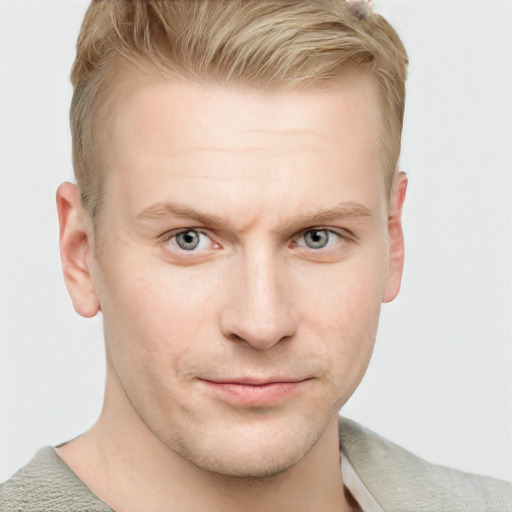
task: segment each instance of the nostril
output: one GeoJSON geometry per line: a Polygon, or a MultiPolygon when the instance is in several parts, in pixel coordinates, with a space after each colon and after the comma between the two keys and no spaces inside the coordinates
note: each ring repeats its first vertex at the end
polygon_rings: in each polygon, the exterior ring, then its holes
{"type": "Polygon", "coordinates": [[[225,335],[227,339],[236,344],[243,344],[258,350],[267,350],[291,338],[294,330],[284,325],[263,326],[259,325],[239,325],[229,331],[225,331],[225,335]]]}
{"type": "Polygon", "coordinates": [[[246,343],[246,341],[244,339],[244,338],[237,334],[233,333],[232,332],[229,336],[230,340],[239,343],[246,343]]]}

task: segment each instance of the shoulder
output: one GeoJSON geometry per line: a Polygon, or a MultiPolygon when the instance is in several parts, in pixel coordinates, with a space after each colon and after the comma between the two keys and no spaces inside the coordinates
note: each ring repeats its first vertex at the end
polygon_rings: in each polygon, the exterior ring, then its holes
{"type": "Polygon", "coordinates": [[[60,458],[53,447],[46,447],[41,449],[27,465],[22,468],[6,482],[0,485],[0,512],[12,512],[16,511],[31,512],[57,511],[90,512],[112,512],[71,470],[60,458]]]}
{"type": "Polygon", "coordinates": [[[426,461],[351,420],[339,417],[340,448],[361,480],[384,510],[405,511],[441,511],[445,510],[467,512],[499,512],[512,511],[512,484],[489,477],[471,474],[443,466],[432,464],[426,461]]]}

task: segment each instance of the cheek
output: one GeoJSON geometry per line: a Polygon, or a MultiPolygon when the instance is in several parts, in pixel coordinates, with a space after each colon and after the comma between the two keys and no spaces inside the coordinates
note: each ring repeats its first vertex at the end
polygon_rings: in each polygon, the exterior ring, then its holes
{"type": "Polygon", "coordinates": [[[115,267],[105,266],[103,273],[103,291],[100,298],[101,307],[104,315],[105,337],[109,351],[116,364],[134,368],[143,367],[146,372],[152,373],[159,372],[160,366],[165,366],[164,371],[169,372],[173,360],[185,356],[192,347],[191,340],[201,341],[204,337],[201,333],[207,331],[207,325],[215,316],[211,299],[213,286],[201,278],[200,272],[195,274],[160,263],[153,264],[134,258],[111,257],[111,261],[116,261],[115,267]]]}
{"type": "Polygon", "coordinates": [[[385,245],[382,243],[377,246],[357,252],[345,261],[335,264],[317,265],[308,272],[303,270],[296,279],[300,284],[296,291],[297,295],[302,297],[300,308],[303,312],[310,313],[319,320],[341,334],[351,332],[355,334],[369,324],[373,324],[379,314],[387,276],[387,263],[385,245]]]}
{"type": "Polygon", "coordinates": [[[320,312],[325,343],[327,344],[326,351],[331,355],[332,373],[334,379],[341,379],[346,383],[348,376],[362,375],[367,367],[373,350],[380,313],[381,302],[376,294],[368,293],[362,293],[360,287],[345,287],[346,294],[339,296],[329,309],[323,307],[320,312]]]}
{"type": "Polygon", "coordinates": [[[368,258],[349,264],[342,264],[334,271],[334,267],[328,268],[316,275],[307,286],[308,294],[302,294],[307,302],[300,307],[304,313],[303,323],[313,330],[315,337],[329,359],[331,383],[334,391],[339,390],[345,396],[351,394],[362,378],[368,365],[374,346],[380,312],[385,279],[385,266],[375,263],[383,260],[379,258],[368,258]]]}

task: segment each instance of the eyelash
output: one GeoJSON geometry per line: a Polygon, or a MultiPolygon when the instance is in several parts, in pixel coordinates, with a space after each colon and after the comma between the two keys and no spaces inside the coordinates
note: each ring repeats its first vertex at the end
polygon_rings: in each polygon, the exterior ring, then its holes
{"type": "MultiPolygon", "coordinates": [[[[325,231],[337,237],[346,242],[355,242],[355,236],[347,230],[335,230],[324,227],[311,227],[302,231],[296,236],[292,238],[292,247],[303,247],[308,249],[308,247],[300,246],[298,245],[297,240],[306,235],[307,233],[317,231],[325,231]]],[[[171,231],[163,234],[159,238],[162,244],[166,244],[180,235],[189,232],[194,232],[207,237],[218,247],[215,248],[221,248],[221,245],[214,241],[208,233],[198,228],[188,228],[186,229],[181,229],[177,231],[171,231]]],[[[196,252],[195,248],[190,251],[177,247],[177,250],[184,253],[189,252],[191,253],[196,252]]],[[[315,252],[320,251],[326,247],[322,247],[317,249],[309,248],[311,251],[315,252]]]]}
{"type": "MultiPolygon", "coordinates": [[[[159,237],[161,241],[164,245],[169,243],[172,239],[176,239],[179,235],[184,234],[189,232],[193,232],[207,237],[216,245],[220,248],[220,244],[214,242],[209,234],[202,230],[195,228],[189,228],[187,229],[180,229],[182,230],[168,232],[163,235],[159,237]]],[[[196,252],[193,250],[187,251],[177,246],[177,250],[183,252],[196,252]]]]}

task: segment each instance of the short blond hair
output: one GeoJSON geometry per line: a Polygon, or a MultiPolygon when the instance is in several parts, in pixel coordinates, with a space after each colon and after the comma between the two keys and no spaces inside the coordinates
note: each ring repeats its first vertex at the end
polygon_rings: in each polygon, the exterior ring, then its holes
{"type": "Polygon", "coordinates": [[[73,149],[73,166],[84,206],[94,219],[101,205],[104,172],[98,135],[108,126],[109,100],[120,66],[134,66],[146,73],[157,73],[167,77],[209,84],[240,84],[255,88],[305,89],[322,85],[339,77],[343,65],[349,63],[365,66],[375,78],[379,95],[382,122],[381,137],[382,166],[389,185],[396,170],[400,151],[405,99],[405,84],[408,60],[406,51],[397,33],[382,16],[376,14],[360,21],[344,7],[341,0],[92,0],[83,22],[77,45],[77,53],[71,75],[74,91],[70,114],[73,149]]]}

